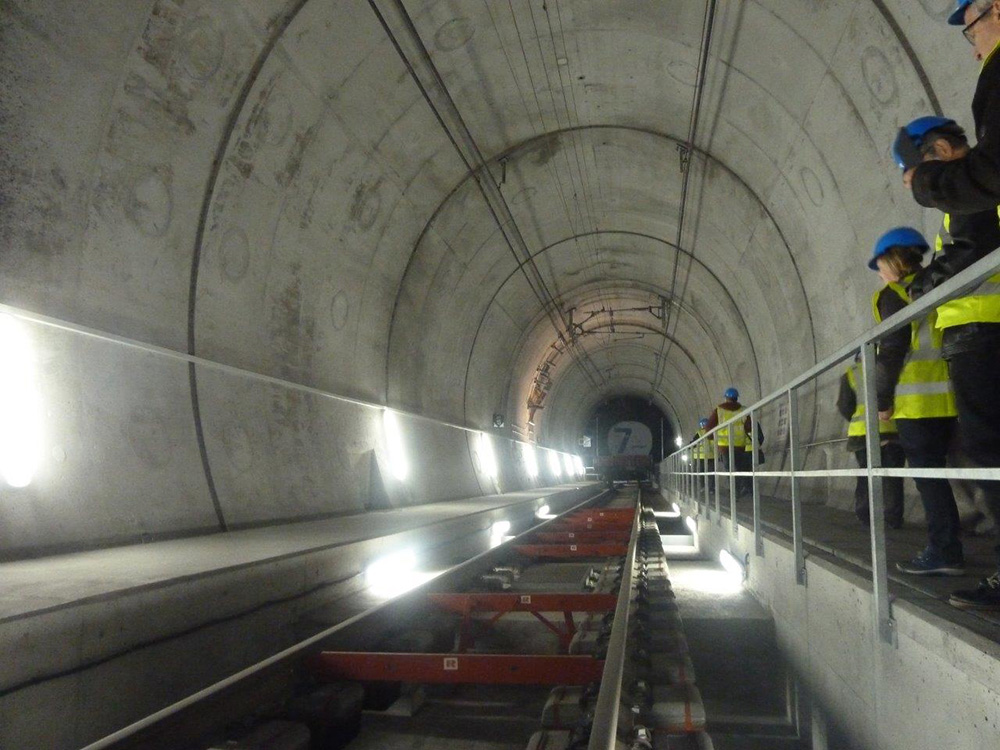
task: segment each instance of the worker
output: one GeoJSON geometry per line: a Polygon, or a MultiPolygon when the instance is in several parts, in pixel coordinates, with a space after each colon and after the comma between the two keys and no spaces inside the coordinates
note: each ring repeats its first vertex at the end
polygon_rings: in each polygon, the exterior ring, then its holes
{"type": "MultiPolygon", "coordinates": [[[[846,449],[855,455],[859,468],[867,468],[865,389],[859,353],[841,377],[837,405],[838,411],[848,422],[846,449]]],[[[874,480],[882,482],[885,525],[893,529],[900,529],[903,524],[904,498],[902,477],[885,477],[874,480]]],[[[882,468],[902,468],[905,463],[905,454],[899,442],[895,420],[879,420],[880,455],[882,468]]],[[[868,476],[861,475],[856,478],[854,512],[861,523],[867,527],[870,523],[868,476]]]]}
{"type": "MultiPolygon", "coordinates": [[[[704,471],[711,472],[715,472],[715,460],[716,456],[715,441],[714,437],[710,437],[695,445],[692,451],[692,458],[696,461],[704,459],[705,463],[704,471]]],[[[691,441],[692,443],[707,434],[709,421],[706,417],[699,420],[698,429],[691,441]]],[[[714,477],[710,475],[708,479],[710,492],[714,491],[714,477]]],[[[696,463],[695,467],[701,469],[701,463],[696,463]]]]}
{"type": "MultiPolygon", "coordinates": [[[[975,60],[982,61],[972,105],[977,144],[957,158],[949,160],[936,159],[906,166],[903,183],[911,187],[918,203],[957,215],[992,210],[1000,204],[1000,108],[1000,61],[996,52],[1000,46],[1000,4],[983,0],[959,0],[948,20],[950,24],[963,26],[963,35],[972,44],[975,60]]],[[[991,332],[997,329],[989,324],[996,322],[998,275],[993,275],[987,282],[964,297],[968,302],[956,308],[957,317],[954,325],[975,331],[980,341],[977,351],[953,355],[950,364],[960,411],[964,416],[960,436],[965,453],[980,467],[996,467],[1000,462],[1000,406],[990,400],[989,376],[997,371],[1000,348],[991,332]]],[[[1000,609],[1000,544],[995,549],[997,571],[981,581],[977,589],[954,591],[949,599],[953,606],[971,609],[1000,609]]],[[[1000,510],[995,489],[986,494],[986,502],[1000,534],[1000,510]]]]}
{"type": "MultiPolygon", "coordinates": [[[[716,434],[716,442],[720,459],[727,469],[742,472],[752,470],[752,457],[745,450],[751,428],[751,419],[749,415],[743,420],[737,420],[731,425],[723,427],[716,434]],[[734,467],[728,467],[728,450],[731,441],[734,448],[734,467]]],[[[744,411],[744,407],[739,402],[739,394],[737,388],[731,387],[724,392],[724,401],[715,408],[710,416],[706,429],[710,431],[727,420],[744,411]]],[[[737,496],[741,497],[752,493],[752,479],[748,477],[736,477],[737,496]]]]}
{"type": "MultiPolygon", "coordinates": [[[[895,419],[900,442],[910,467],[919,468],[944,468],[955,425],[956,407],[946,364],[941,357],[941,330],[935,327],[936,312],[880,339],[876,356],[876,400],[880,420],[895,419]]],[[[927,547],[909,562],[896,564],[901,572],[916,575],[963,575],[964,561],[957,507],[950,483],[944,478],[915,478],[929,527],[927,547]]],[[[883,234],[878,240],[868,265],[886,284],[872,295],[872,308],[875,321],[879,322],[904,309],[911,302],[906,288],[921,267],[922,256],[929,248],[922,235],[912,227],[898,227],[883,234]]]]}
{"type": "MultiPolygon", "coordinates": [[[[759,421],[757,427],[757,445],[758,465],[763,465],[765,462],[765,456],[762,446],[764,442],[764,433],[759,421]]],[[[752,467],[753,443],[750,436],[751,432],[749,429],[744,450],[749,458],[748,464],[752,467]]]]}

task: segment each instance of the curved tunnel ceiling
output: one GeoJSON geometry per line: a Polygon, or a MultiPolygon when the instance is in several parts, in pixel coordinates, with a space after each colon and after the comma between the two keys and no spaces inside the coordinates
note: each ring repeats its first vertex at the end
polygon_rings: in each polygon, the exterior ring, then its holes
{"type": "Polygon", "coordinates": [[[366,1],[300,0],[267,4],[156,1],[128,4],[4,3],[2,21],[3,139],[19,148],[4,155],[4,211],[0,290],[4,302],[320,388],[485,428],[500,411],[519,434],[527,434],[532,390],[545,370],[544,406],[532,421],[542,442],[570,445],[594,404],[611,395],[641,395],[654,401],[684,433],[723,388],[734,383],[751,399],[770,391],[869,325],[864,302],[871,282],[861,260],[886,221],[932,225],[899,186],[886,149],[899,123],[941,108],[964,123],[974,71],[965,51],[942,24],[946,0],[833,0],[821,4],[763,0],[719,2],[690,173],[683,233],[677,234],[683,182],[680,146],[688,136],[705,5],[700,2],[474,2],[406,0],[405,6],[471,133],[560,312],[586,322],[572,345],[552,324],[477,187],[366,1]]]}

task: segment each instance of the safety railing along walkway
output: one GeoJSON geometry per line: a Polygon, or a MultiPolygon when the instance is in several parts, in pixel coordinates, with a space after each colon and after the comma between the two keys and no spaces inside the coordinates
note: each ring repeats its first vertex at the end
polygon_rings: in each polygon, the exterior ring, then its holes
{"type": "Polygon", "coordinates": [[[992,481],[1000,480],[1000,467],[982,468],[889,469],[882,467],[879,440],[878,413],[875,402],[875,355],[877,342],[889,334],[923,318],[942,303],[961,295],[1000,270],[1000,250],[995,250],[931,292],[850,342],[796,378],[665,458],[661,465],[661,474],[666,476],[668,489],[685,501],[705,508],[706,514],[711,510],[711,483],[714,478],[714,501],[716,516],[721,520],[721,479],[728,476],[732,538],[738,535],[736,479],[747,476],[752,482],[754,555],[763,556],[764,527],[761,517],[760,479],[769,477],[789,480],[792,523],[791,532],[797,585],[805,585],[805,554],[802,526],[802,504],[800,482],[803,478],[866,477],[869,491],[871,559],[875,629],[883,643],[894,644],[896,638],[889,591],[882,482],[875,480],[884,477],[935,478],[992,481]],[[859,395],[865,403],[867,466],[856,469],[803,470],[799,468],[803,445],[798,443],[798,415],[797,390],[851,358],[859,351],[861,356],[864,387],[859,395]],[[788,470],[761,471],[758,441],[758,418],[763,408],[783,401],[787,404],[788,470]],[[749,414],[751,421],[750,438],[752,462],[751,471],[736,471],[734,442],[729,440],[726,468],[709,470],[707,457],[691,458],[698,453],[714,451],[716,433],[746,419],[749,414]]]}

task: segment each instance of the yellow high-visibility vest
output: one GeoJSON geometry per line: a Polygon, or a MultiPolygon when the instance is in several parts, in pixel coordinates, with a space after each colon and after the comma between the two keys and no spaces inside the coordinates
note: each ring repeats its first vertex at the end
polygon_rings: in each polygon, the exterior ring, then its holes
{"type": "MultiPolygon", "coordinates": [[[[856,407],[848,426],[848,436],[866,436],[865,403],[865,388],[864,381],[861,375],[861,367],[860,363],[854,363],[847,370],[846,375],[848,383],[856,395],[856,407]]],[[[890,420],[879,420],[879,434],[897,434],[897,429],[894,418],[890,420]]]]}
{"type": "MultiPolygon", "coordinates": [[[[733,447],[744,448],[748,440],[743,420],[737,420],[733,425],[733,447]]],[[[744,411],[742,409],[736,410],[730,410],[718,405],[716,412],[718,424],[722,424],[725,421],[744,411]]],[[[718,448],[728,447],[730,443],[730,426],[720,428],[716,433],[717,442],[718,448]]]]}
{"type": "MultiPolygon", "coordinates": [[[[937,315],[935,310],[922,320],[911,323],[911,343],[894,395],[894,419],[911,419],[949,417],[957,416],[954,392],[949,376],[948,365],[941,357],[943,330],[935,325],[937,315]]],[[[913,279],[914,273],[903,279],[903,285],[894,282],[888,284],[873,295],[872,302],[873,315],[877,323],[883,321],[878,309],[879,298],[887,290],[892,290],[907,304],[912,302],[904,286],[913,279]]]]}
{"type": "MultiPolygon", "coordinates": [[[[695,445],[692,451],[692,458],[697,459],[704,459],[715,460],[715,443],[714,438],[710,438],[695,445]]],[[[700,437],[705,435],[708,430],[699,428],[696,434],[700,437]]]]}
{"type": "MultiPolygon", "coordinates": [[[[989,277],[978,285],[961,296],[943,303],[937,309],[936,327],[942,329],[977,322],[1000,323],[1000,272],[989,277]]],[[[943,218],[942,227],[935,241],[935,252],[941,252],[945,244],[950,244],[952,240],[950,233],[951,216],[947,212],[943,218]]],[[[1000,220],[1000,207],[998,207],[998,220],[1000,220]]]]}

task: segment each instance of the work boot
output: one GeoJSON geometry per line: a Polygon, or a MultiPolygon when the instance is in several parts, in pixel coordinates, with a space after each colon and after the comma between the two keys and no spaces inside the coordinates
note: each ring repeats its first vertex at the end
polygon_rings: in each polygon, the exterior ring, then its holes
{"type": "Polygon", "coordinates": [[[965,575],[964,561],[960,560],[954,561],[947,561],[940,553],[928,547],[910,561],[896,564],[897,569],[904,574],[914,575],[935,576],[939,575],[958,576],[965,575]]]}
{"type": "Polygon", "coordinates": [[[951,605],[961,609],[980,610],[1000,610],[1000,571],[980,581],[976,589],[970,590],[959,590],[952,593],[949,600],[951,605]]]}

